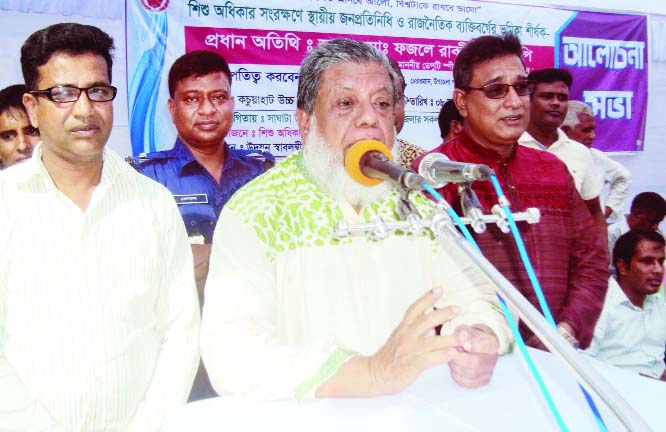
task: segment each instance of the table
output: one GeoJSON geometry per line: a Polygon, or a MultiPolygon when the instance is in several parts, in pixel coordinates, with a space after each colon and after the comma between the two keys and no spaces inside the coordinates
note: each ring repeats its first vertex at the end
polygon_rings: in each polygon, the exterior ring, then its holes
{"type": "MultiPolygon", "coordinates": [[[[427,370],[410,388],[398,395],[363,399],[330,399],[301,402],[289,401],[256,402],[233,396],[223,396],[187,404],[171,416],[163,427],[163,432],[198,431],[329,431],[333,432],[358,430],[387,432],[392,431],[558,431],[558,427],[527,367],[518,352],[500,358],[492,380],[486,387],[469,389],[458,386],[451,379],[446,365],[427,370]]],[[[592,431],[599,430],[576,382],[566,367],[550,353],[529,349],[541,373],[566,424],[570,431],[592,431]]],[[[588,356],[582,356],[589,362],[613,385],[655,431],[666,430],[666,383],[639,376],[631,372],[603,364],[588,356]]],[[[599,400],[598,404],[610,432],[626,430],[599,400]]]]}

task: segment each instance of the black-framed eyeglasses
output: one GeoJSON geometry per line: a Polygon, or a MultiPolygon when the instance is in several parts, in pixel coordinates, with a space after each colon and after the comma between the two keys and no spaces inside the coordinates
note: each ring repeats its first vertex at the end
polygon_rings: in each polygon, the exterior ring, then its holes
{"type": "Polygon", "coordinates": [[[53,102],[61,103],[74,102],[80,98],[81,93],[85,91],[89,100],[95,102],[105,102],[113,100],[117,93],[117,88],[109,85],[97,85],[85,88],[81,88],[68,85],[58,85],[53,87],[42,90],[31,91],[28,93],[35,95],[44,95],[53,102]]]}
{"type": "Polygon", "coordinates": [[[534,81],[526,80],[517,82],[514,84],[506,84],[500,83],[490,84],[480,87],[468,87],[467,90],[475,90],[482,91],[487,98],[494,99],[500,99],[505,97],[508,93],[510,87],[513,87],[516,92],[519,96],[524,96],[533,94],[536,87],[536,82],[534,81]]]}

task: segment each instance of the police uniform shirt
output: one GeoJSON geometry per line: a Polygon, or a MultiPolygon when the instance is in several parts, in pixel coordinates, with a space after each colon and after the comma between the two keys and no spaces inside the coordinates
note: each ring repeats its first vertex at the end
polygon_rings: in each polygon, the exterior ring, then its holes
{"type": "Polygon", "coordinates": [[[264,172],[274,164],[274,157],[268,152],[256,152],[231,148],[225,143],[225,158],[219,185],[214,178],[195,158],[179,137],[171,150],[146,154],[141,156],[137,167],[138,171],[162,184],[171,191],[179,208],[191,241],[203,243],[211,243],[214,229],[222,208],[234,193],[245,184],[264,172]]]}

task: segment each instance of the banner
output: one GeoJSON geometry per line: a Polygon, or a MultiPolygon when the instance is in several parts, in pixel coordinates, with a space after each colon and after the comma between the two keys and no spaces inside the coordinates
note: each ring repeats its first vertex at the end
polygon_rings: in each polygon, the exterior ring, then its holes
{"type": "Polygon", "coordinates": [[[647,105],[648,60],[647,51],[647,16],[622,15],[582,12],[574,15],[562,31],[558,40],[560,47],[557,51],[556,66],[564,68],[573,73],[574,81],[570,95],[572,100],[581,100],[592,106],[596,115],[597,137],[593,145],[603,151],[642,151],[643,147],[647,105]]]}
{"type": "MultiPolygon", "coordinates": [[[[452,68],[457,55],[468,40],[483,35],[511,32],[520,37],[523,44],[523,58],[528,70],[552,67],[558,60],[575,75],[571,98],[587,100],[599,115],[598,143],[603,150],[641,150],[646,110],[646,94],[639,91],[647,89],[645,16],[613,15],[619,25],[597,25],[593,31],[585,20],[589,15],[595,23],[608,23],[606,14],[578,13],[564,10],[468,1],[336,0],[284,0],[278,3],[265,1],[127,0],[127,65],[129,89],[130,130],[134,154],[171,148],[177,135],[166,108],[168,98],[167,79],[169,67],[181,55],[192,50],[205,49],[220,53],[229,62],[232,73],[232,93],[236,101],[233,126],[227,138],[229,144],[238,148],[268,150],[279,158],[301,148],[302,143],[295,117],[299,65],[307,53],[319,43],[338,37],[347,37],[371,44],[399,63],[407,84],[405,125],[399,137],[429,150],[441,143],[437,119],[440,108],[453,92],[452,68]],[[616,62],[591,70],[574,48],[581,38],[589,38],[590,33],[623,50],[616,62]],[[624,74],[610,80],[622,64],[632,65],[624,72],[631,73],[631,83],[624,74]],[[615,126],[625,133],[622,140],[611,140],[615,126]]],[[[593,58],[606,59],[601,53],[596,50],[593,58]]]]}

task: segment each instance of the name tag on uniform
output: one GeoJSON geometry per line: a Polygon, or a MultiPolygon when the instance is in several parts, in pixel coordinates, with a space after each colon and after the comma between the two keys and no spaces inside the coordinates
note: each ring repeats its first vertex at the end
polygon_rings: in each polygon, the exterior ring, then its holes
{"type": "Polygon", "coordinates": [[[173,195],[176,201],[177,205],[196,204],[205,204],[209,203],[207,194],[190,194],[186,195],[173,195]]]}

